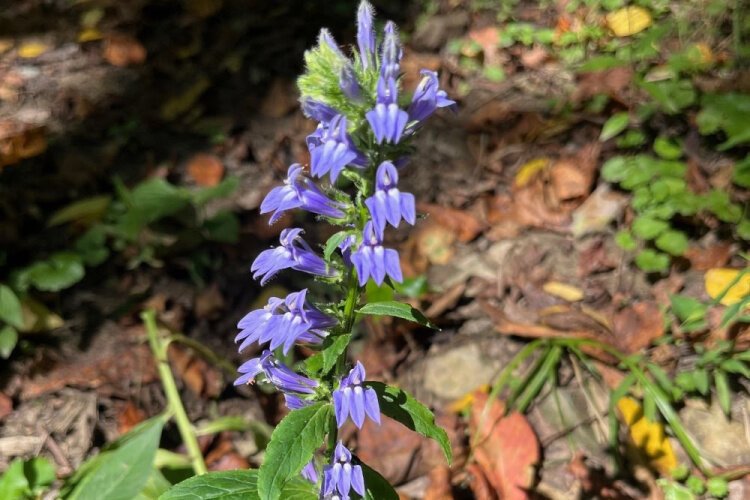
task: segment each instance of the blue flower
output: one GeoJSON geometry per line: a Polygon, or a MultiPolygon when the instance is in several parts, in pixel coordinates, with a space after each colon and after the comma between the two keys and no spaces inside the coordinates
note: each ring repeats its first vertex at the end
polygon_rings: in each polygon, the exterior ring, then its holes
{"type": "Polygon", "coordinates": [[[235,342],[243,341],[239,348],[240,352],[253,343],[257,342],[261,344],[268,342],[271,351],[282,345],[285,355],[296,342],[319,343],[328,335],[326,330],[336,325],[337,321],[306,302],[307,288],[297,292],[291,293],[284,299],[274,297],[270,298],[266,306],[262,309],[252,311],[239,321],[238,326],[241,331],[235,338],[235,342]]]}
{"type": "Polygon", "coordinates": [[[326,28],[322,28],[319,34],[319,46],[323,46],[324,43],[339,59],[343,60],[347,60],[346,56],[343,53],[340,49],[334,38],[326,28]]]}
{"type": "Polygon", "coordinates": [[[296,208],[301,208],[310,212],[337,219],[344,217],[344,205],[325,196],[309,178],[304,175],[302,166],[295,163],[289,167],[288,174],[283,186],[277,186],[270,191],[261,204],[260,213],[263,214],[274,211],[270,219],[269,224],[275,223],[285,211],[296,208]]]}
{"type": "Polygon", "coordinates": [[[390,142],[395,144],[399,142],[403,134],[405,128],[408,122],[409,116],[407,112],[400,109],[397,103],[397,86],[395,78],[391,77],[385,77],[381,75],[378,80],[376,104],[374,108],[366,113],[366,118],[374,134],[377,143],[390,142]]]}
{"type": "Polygon", "coordinates": [[[236,386],[252,383],[259,374],[263,373],[268,382],[272,384],[279,390],[286,394],[290,394],[295,396],[315,394],[315,390],[318,386],[318,382],[298,374],[276,359],[270,350],[264,350],[260,357],[250,359],[239,367],[238,372],[242,374],[233,384],[236,386]]]}
{"type": "Polygon", "coordinates": [[[306,98],[301,101],[301,107],[304,115],[319,122],[326,123],[330,122],[335,116],[339,114],[334,108],[322,102],[310,98],[306,98]]]}
{"type": "Polygon", "coordinates": [[[341,68],[340,72],[339,87],[347,98],[355,102],[361,101],[362,95],[362,90],[352,65],[350,64],[346,64],[341,68]]]}
{"type": "Polygon", "coordinates": [[[357,17],[357,41],[362,67],[365,69],[375,64],[375,33],[373,27],[373,7],[365,0],[363,0],[359,5],[357,17]]]}
{"type": "Polygon", "coordinates": [[[351,256],[351,260],[357,272],[360,286],[364,286],[371,276],[377,285],[382,285],[386,275],[390,276],[393,281],[400,282],[403,280],[397,251],[393,249],[387,249],[382,246],[381,240],[376,232],[371,220],[365,226],[363,233],[363,239],[362,243],[359,247],[351,256]]]}
{"type": "Polygon", "coordinates": [[[350,451],[339,441],[334,451],[333,463],[325,466],[323,472],[323,479],[321,491],[323,498],[335,498],[337,494],[341,500],[348,499],[351,489],[363,497],[365,494],[364,479],[361,466],[357,465],[352,465],[352,456],[350,451]]]}
{"type": "Polygon", "coordinates": [[[281,231],[280,240],[281,246],[266,250],[259,254],[252,265],[253,279],[261,278],[260,284],[264,285],[281,270],[289,268],[314,275],[330,277],[337,275],[334,271],[330,270],[325,261],[313,251],[300,235],[305,231],[299,228],[288,228],[281,231]]]}
{"type": "Polygon", "coordinates": [[[327,126],[319,127],[315,134],[308,136],[308,144],[311,154],[311,171],[314,176],[321,177],[330,172],[331,181],[333,184],[343,169],[350,164],[362,165],[367,159],[357,150],[347,132],[347,119],[341,115],[336,115],[327,126]]]}
{"type": "Polygon", "coordinates": [[[400,70],[400,62],[403,55],[403,51],[395,23],[390,21],[385,24],[384,31],[385,35],[382,47],[381,58],[381,77],[385,80],[391,79],[395,80],[398,78],[400,70]]]}
{"type": "Polygon", "coordinates": [[[318,481],[318,475],[316,470],[315,465],[313,460],[309,461],[303,468],[301,472],[302,477],[315,485],[318,481]]]}
{"type": "Polygon", "coordinates": [[[364,201],[372,217],[372,221],[379,236],[382,240],[386,224],[389,223],[397,228],[402,218],[410,224],[414,224],[416,219],[415,202],[414,196],[410,193],[401,193],[397,187],[398,179],[398,173],[396,167],[390,162],[386,161],[380,164],[376,173],[376,190],[374,194],[364,201]]]}
{"type": "Polygon", "coordinates": [[[346,376],[341,379],[339,386],[333,393],[334,409],[338,427],[342,427],[349,416],[357,427],[361,429],[366,415],[376,423],[380,424],[380,411],[377,396],[373,388],[363,386],[366,375],[363,365],[358,361],[354,368],[346,376]]]}
{"type": "Polygon", "coordinates": [[[439,89],[438,76],[436,72],[426,69],[421,71],[423,77],[417,87],[413,96],[411,105],[408,110],[409,119],[413,121],[423,121],[435,112],[436,108],[451,107],[455,107],[456,102],[448,98],[446,92],[439,89]]]}

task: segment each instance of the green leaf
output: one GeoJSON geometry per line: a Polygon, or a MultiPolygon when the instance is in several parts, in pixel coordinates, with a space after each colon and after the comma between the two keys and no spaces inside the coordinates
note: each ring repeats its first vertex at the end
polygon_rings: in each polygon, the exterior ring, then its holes
{"type": "Polygon", "coordinates": [[[705,95],[702,101],[702,110],[698,113],[696,120],[699,130],[702,134],[712,134],[722,130],[726,135],[728,140],[719,146],[718,150],[724,150],[750,141],[750,130],[747,126],[747,117],[750,112],[750,95],[735,93],[723,93],[725,94],[705,95]]]}
{"type": "Polygon", "coordinates": [[[633,233],[639,238],[646,240],[652,240],[669,228],[669,225],[664,221],[644,216],[639,216],[633,221],[632,228],[633,233]]]}
{"type": "Polygon", "coordinates": [[[718,498],[722,498],[726,497],[729,493],[728,483],[727,480],[721,477],[711,477],[706,482],[706,486],[709,494],[713,497],[718,498]]]}
{"type": "Polygon", "coordinates": [[[101,220],[110,204],[112,197],[109,195],[102,195],[79,200],[55,212],[50,218],[48,222],[49,227],[55,226],[74,221],[85,224],[89,224],[101,220]]]}
{"type": "Polygon", "coordinates": [[[678,294],[674,294],[670,296],[671,308],[672,311],[682,323],[682,330],[688,333],[703,330],[708,326],[705,317],[708,310],[708,306],[694,298],[678,294]]]}
{"type": "Polygon", "coordinates": [[[649,82],[644,81],[640,82],[640,86],[649,93],[665,112],[672,114],[678,113],[683,109],[691,105],[695,102],[697,94],[690,81],[686,80],[663,80],[665,81],[649,82]]]}
{"type": "Polygon", "coordinates": [[[212,500],[216,499],[227,500],[260,500],[258,493],[258,470],[235,470],[228,471],[211,472],[190,478],[177,484],[167,492],[161,496],[159,500],[212,500]]]}
{"type": "Polygon", "coordinates": [[[675,377],[675,383],[678,387],[687,392],[694,392],[697,388],[695,382],[695,378],[691,372],[679,372],[675,377]]]}
{"type": "Polygon", "coordinates": [[[660,135],[654,142],[653,147],[655,153],[663,159],[672,160],[678,159],[683,155],[683,151],[679,144],[677,144],[668,138],[660,135]]]}
{"type": "Polygon", "coordinates": [[[741,161],[736,164],[733,171],[733,175],[732,179],[734,183],[741,187],[750,188],[750,154],[745,159],[741,161]]]}
{"type": "Polygon", "coordinates": [[[646,272],[662,272],[668,270],[670,260],[668,255],[650,249],[646,249],[638,254],[635,260],[638,267],[646,272]]]}
{"type": "Polygon", "coordinates": [[[110,254],[108,247],[106,246],[107,238],[106,228],[102,225],[95,225],[86,232],[76,241],[74,246],[84,263],[88,266],[96,266],[104,262],[110,254]]]}
{"type": "Polygon", "coordinates": [[[693,371],[692,373],[694,386],[699,393],[705,396],[708,395],[710,386],[709,375],[706,369],[701,368],[693,371]]]}
{"type": "Polygon", "coordinates": [[[599,140],[603,142],[615,137],[627,128],[629,121],[629,113],[625,112],[621,112],[613,115],[605,122],[600,134],[599,140]]]}
{"type": "Polygon", "coordinates": [[[615,236],[615,241],[618,246],[624,250],[628,251],[632,251],[636,249],[636,242],[632,235],[633,234],[626,230],[620,230],[615,236]]]}
{"type": "Polygon", "coordinates": [[[728,417],[731,416],[731,393],[727,376],[722,370],[716,369],[714,372],[714,378],[717,398],[721,408],[728,417]]]}
{"type": "Polygon", "coordinates": [[[422,296],[427,292],[429,288],[426,276],[421,275],[411,278],[405,278],[402,283],[394,283],[393,285],[396,292],[404,296],[411,298],[418,298],[422,296]]]}
{"type": "Polygon", "coordinates": [[[30,499],[39,497],[55,480],[55,468],[49,460],[43,457],[36,457],[26,461],[19,458],[12,461],[9,466],[0,478],[0,498],[9,500],[20,499],[30,499]]]}
{"type": "Polygon", "coordinates": [[[258,491],[261,498],[265,500],[277,500],[281,496],[284,485],[292,478],[296,476],[312,457],[316,449],[322,444],[331,421],[333,410],[330,403],[319,402],[301,409],[292,411],[278,424],[273,433],[265,455],[264,461],[259,470],[258,483],[258,491]]]}
{"type": "Polygon", "coordinates": [[[601,171],[602,176],[606,181],[614,183],[622,181],[628,175],[632,161],[632,159],[624,156],[615,156],[606,161],[603,165],[601,171]]]}
{"type": "Polygon", "coordinates": [[[232,194],[239,186],[239,178],[235,176],[229,176],[215,186],[207,187],[197,190],[192,193],[192,200],[195,205],[201,206],[214,199],[225,198],[232,194]]]}
{"type": "Polygon", "coordinates": [[[0,321],[3,321],[17,328],[23,328],[23,317],[21,303],[12,289],[5,285],[0,284],[0,321]]]}
{"type": "Polygon", "coordinates": [[[213,217],[203,222],[203,227],[206,232],[206,238],[211,241],[222,243],[237,243],[239,233],[240,223],[236,215],[228,211],[223,211],[218,213],[213,217]]]}
{"type": "Polygon", "coordinates": [[[4,325],[0,330],[0,358],[7,359],[15,348],[18,340],[18,333],[16,329],[9,325],[4,325]]]}
{"type": "Polygon", "coordinates": [[[326,261],[330,261],[331,257],[340,244],[350,235],[350,231],[339,231],[331,236],[327,241],[324,248],[323,254],[326,261]]]}
{"type": "Polygon", "coordinates": [[[750,369],[744,362],[739,359],[732,358],[726,360],[721,363],[720,368],[724,371],[735,374],[740,375],[746,378],[750,379],[750,369]]]}
{"type": "Polygon", "coordinates": [[[361,462],[359,462],[363,472],[365,487],[365,491],[364,500],[397,500],[400,498],[398,494],[386,479],[376,471],[365,464],[361,462]]]}
{"type": "Polygon", "coordinates": [[[361,308],[356,312],[363,314],[381,316],[390,316],[399,318],[409,320],[434,329],[438,329],[418,310],[408,304],[392,301],[385,301],[381,302],[371,302],[361,308]]]}
{"type": "Polygon", "coordinates": [[[657,483],[661,488],[664,494],[664,500],[695,500],[696,498],[694,494],[686,487],[678,483],[664,479],[658,479],[657,483]]]}
{"type": "Polygon", "coordinates": [[[11,462],[9,466],[0,478],[0,498],[7,499],[19,499],[28,498],[31,494],[29,482],[24,472],[24,461],[20,457],[11,462]]]}
{"type": "Polygon", "coordinates": [[[162,494],[169,490],[172,485],[166,478],[159,469],[153,468],[144,487],[134,500],[158,500],[162,494]]]}
{"type": "Polygon", "coordinates": [[[371,387],[376,391],[380,405],[380,409],[383,414],[398,421],[410,429],[424,436],[435,440],[440,445],[449,465],[452,460],[452,454],[450,442],[446,432],[435,423],[435,417],[429,409],[406,392],[398,388],[378,382],[366,382],[367,386],[371,387]]]}
{"type": "Polygon", "coordinates": [[[321,373],[326,374],[332,369],[340,355],[344,352],[351,340],[352,334],[344,334],[326,338],[323,345],[323,350],[308,358],[305,362],[306,369],[310,374],[321,373]]]}
{"type": "Polygon", "coordinates": [[[656,247],[674,256],[682,256],[687,249],[689,243],[687,236],[683,232],[675,230],[667,230],[658,237],[655,242],[656,247]]]}
{"type": "Polygon", "coordinates": [[[164,422],[163,417],[155,417],[141,424],[119,439],[98,455],[89,460],[66,482],[65,491],[70,493],[62,495],[67,500],[97,500],[106,498],[108,500],[131,500],[143,490],[152,471],[155,454],[158,447],[164,422]]]}
{"type": "Polygon", "coordinates": [[[43,261],[36,262],[22,271],[19,278],[24,285],[30,284],[40,290],[54,292],[68,288],[82,279],[86,273],[81,258],[77,254],[69,252],[60,252],[43,261]]]}

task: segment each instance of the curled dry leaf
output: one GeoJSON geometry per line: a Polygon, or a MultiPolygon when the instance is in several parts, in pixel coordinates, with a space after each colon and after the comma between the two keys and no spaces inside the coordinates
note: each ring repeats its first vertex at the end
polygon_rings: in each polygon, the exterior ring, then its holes
{"type": "Polygon", "coordinates": [[[224,166],[221,160],[215,155],[203,153],[195,154],[188,162],[187,167],[188,174],[199,186],[210,187],[215,186],[220,183],[224,173],[224,166]]]}
{"type": "Polygon", "coordinates": [[[458,240],[464,243],[471,241],[479,235],[482,229],[482,225],[478,218],[469,212],[433,204],[423,203],[419,203],[417,206],[418,211],[428,214],[430,218],[442,226],[452,230],[455,234],[458,240]]]}
{"type": "Polygon", "coordinates": [[[474,450],[476,461],[495,490],[499,493],[499,497],[508,500],[521,500],[529,498],[527,493],[534,483],[535,467],[539,463],[540,455],[538,440],[530,424],[522,414],[515,412],[504,416],[504,408],[501,402],[493,400],[483,416],[488,399],[486,394],[480,393],[475,398],[470,422],[471,435],[478,435],[474,450]]]}
{"type": "Polygon", "coordinates": [[[114,33],[106,36],[103,56],[105,60],[114,66],[123,67],[141,64],[145,61],[147,54],[145,47],[136,39],[130,35],[118,33],[114,33]]]}

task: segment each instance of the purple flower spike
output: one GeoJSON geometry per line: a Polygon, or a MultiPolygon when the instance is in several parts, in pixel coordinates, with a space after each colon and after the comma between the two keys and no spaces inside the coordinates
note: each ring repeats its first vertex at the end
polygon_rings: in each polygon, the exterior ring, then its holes
{"type": "Polygon", "coordinates": [[[351,452],[339,441],[334,451],[334,462],[324,467],[321,493],[325,499],[333,498],[348,499],[351,489],[363,497],[365,493],[363,472],[361,466],[351,464],[352,457],[351,452]]]}
{"type": "Polygon", "coordinates": [[[347,119],[341,115],[337,115],[327,126],[321,130],[318,138],[308,143],[311,154],[311,171],[314,176],[321,177],[330,172],[331,183],[335,182],[338,176],[345,167],[350,164],[361,164],[366,158],[357,150],[347,132],[347,119]]]}
{"type": "Polygon", "coordinates": [[[356,76],[353,66],[350,64],[345,64],[340,71],[340,76],[339,85],[345,96],[351,100],[357,102],[361,101],[362,93],[361,88],[356,76]]]}
{"type": "Polygon", "coordinates": [[[281,270],[289,268],[315,275],[331,277],[335,276],[335,272],[331,271],[323,259],[316,254],[300,235],[304,232],[301,228],[289,228],[282,231],[280,237],[281,246],[261,252],[252,265],[253,279],[261,278],[260,284],[264,285],[281,270]]]}
{"type": "Polygon", "coordinates": [[[316,484],[318,481],[318,476],[313,459],[308,464],[304,466],[301,472],[302,477],[313,484],[316,484]]]}
{"type": "Polygon", "coordinates": [[[399,282],[403,280],[398,254],[396,250],[384,248],[371,220],[364,227],[363,237],[363,241],[357,251],[352,254],[351,259],[357,272],[360,286],[364,286],[370,277],[380,286],[384,281],[386,274],[394,281],[399,282]]]}
{"type": "Polygon", "coordinates": [[[397,187],[398,179],[398,173],[396,167],[390,162],[385,161],[379,166],[376,175],[376,190],[373,196],[369,197],[365,202],[372,216],[372,221],[381,240],[387,223],[397,228],[402,219],[413,225],[416,219],[415,202],[414,196],[410,193],[401,193],[397,187]]]}
{"type": "Polygon", "coordinates": [[[382,47],[381,60],[381,77],[386,80],[391,79],[397,79],[400,71],[400,63],[403,53],[396,25],[392,21],[388,21],[383,29],[385,34],[382,47]]]}
{"type": "Polygon", "coordinates": [[[378,79],[377,92],[377,98],[375,107],[366,113],[366,117],[372,129],[378,144],[385,142],[398,143],[402,136],[409,119],[408,113],[399,108],[397,102],[397,85],[394,78],[386,78],[382,76],[378,79]]]}
{"type": "Polygon", "coordinates": [[[342,378],[338,388],[333,393],[334,407],[338,428],[342,427],[349,416],[357,427],[361,429],[365,419],[365,414],[376,423],[380,424],[380,411],[376,393],[372,388],[363,386],[366,375],[362,364],[358,362],[348,375],[342,378]]]}
{"type": "Polygon", "coordinates": [[[345,60],[347,59],[339,47],[335,40],[331,34],[327,29],[323,28],[319,34],[319,45],[321,46],[324,44],[330,48],[340,59],[345,60]]]}
{"type": "Polygon", "coordinates": [[[302,166],[296,163],[289,166],[288,175],[283,186],[276,187],[269,192],[261,204],[260,213],[264,214],[273,211],[269,224],[275,223],[285,211],[297,208],[301,208],[310,212],[333,218],[343,218],[344,216],[342,204],[332,200],[323,194],[319,189],[309,178],[304,175],[302,166]]]}
{"type": "Polygon", "coordinates": [[[336,320],[328,316],[306,302],[307,288],[297,292],[291,293],[284,299],[272,297],[264,308],[250,312],[237,324],[241,331],[235,338],[235,342],[243,341],[239,348],[240,352],[255,342],[262,344],[268,342],[271,350],[282,346],[285,354],[291,349],[295,342],[319,343],[328,335],[326,330],[337,324],[336,320]]]}
{"type": "Polygon", "coordinates": [[[302,100],[301,107],[304,115],[317,121],[324,123],[330,122],[339,113],[329,105],[313,99],[307,98],[302,100]]]}
{"type": "Polygon", "coordinates": [[[373,27],[373,20],[374,14],[373,7],[365,0],[360,3],[358,10],[357,23],[357,42],[361,61],[364,69],[375,65],[375,33],[373,27]]]}
{"type": "Polygon", "coordinates": [[[439,89],[438,76],[436,72],[429,70],[421,70],[423,76],[413,96],[412,102],[408,110],[410,120],[422,121],[432,115],[437,108],[450,107],[456,107],[456,102],[448,98],[445,91],[439,89]]]}
{"type": "Polygon", "coordinates": [[[253,382],[254,378],[262,372],[268,381],[285,394],[289,393],[299,399],[297,395],[302,394],[314,394],[319,382],[297,374],[285,365],[274,358],[273,353],[269,350],[264,350],[260,357],[251,359],[239,367],[238,371],[242,374],[234,383],[234,385],[241,385],[253,382]]]}

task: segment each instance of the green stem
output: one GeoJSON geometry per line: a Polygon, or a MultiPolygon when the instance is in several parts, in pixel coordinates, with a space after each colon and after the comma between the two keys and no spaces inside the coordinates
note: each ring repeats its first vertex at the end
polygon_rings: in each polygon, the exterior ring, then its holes
{"type": "Polygon", "coordinates": [[[141,313],[141,317],[145,325],[151,349],[157,363],[160,377],[170,410],[174,414],[174,419],[187,450],[195,475],[201,475],[206,473],[207,469],[192,426],[189,420],[182,402],[168,361],[167,352],[168,343],[162,342],[159,336],[159,331],[153,310],[147,310],[141,313]]]}

